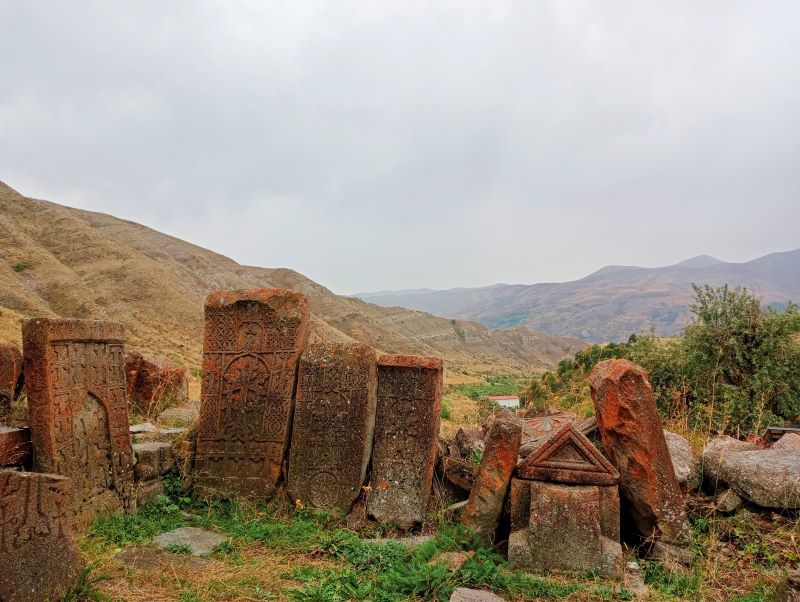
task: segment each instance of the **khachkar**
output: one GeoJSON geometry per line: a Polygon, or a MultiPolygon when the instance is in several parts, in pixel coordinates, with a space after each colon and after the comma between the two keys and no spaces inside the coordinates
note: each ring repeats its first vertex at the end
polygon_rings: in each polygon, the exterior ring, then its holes
{"type": "Polygon", "coordinates": [[[69,501],[70,480],[63,476],[39,473],[24,473],[11,470],[0,470],[0,599],[4,602],[43,602],[47,600],[61,600],[80,573],[82,564],[80,555],[74,542],[69,501]]]}
{"type": "Polygon", "coordinates": [[[440,358],[402,355],[382,355],[378,361],[378,396],[370,489],[367,504],[368,513],[382,523],[393,523],[406,529],[423,519],[430,494],[440,422],[442,379],[442,362],[440,358]]]}
{"type": "Polygon", "coordinates": [[[31,319],[23,324],[24,357],[29,418],[35,471],[62,474],[73,480],[73,506],[80,525],[99,512],[133,509],[133,458],[130,438],[123,354],[124,329],[121,324],[111,322],[50,319],[31,319]]]}
{"type": "Polygon", "coordinates": [[[375,350],[368,345],[357,343],[312,344],[302,356],[299,370],[288,475],[288,490],[293,500],[298,500],[304,505],[320,509],[339,509],[348,511],[360,492],[365,478],[371,452],[376,410],[377,375],[375,350]]]}
{"type": "Polygon", "coordinates": [[[264,499],[273,494],[280,479],[289,436],[296,376],[299,359],[307,344],[309,325],[309,306],[305,296],[297,292],[280,289],[256,289],[240,291],[223,291],[212,293],[206,301],[202,392],[202,399],[195,460],[195,487],[204,497],[225,496],[264,499]]]}

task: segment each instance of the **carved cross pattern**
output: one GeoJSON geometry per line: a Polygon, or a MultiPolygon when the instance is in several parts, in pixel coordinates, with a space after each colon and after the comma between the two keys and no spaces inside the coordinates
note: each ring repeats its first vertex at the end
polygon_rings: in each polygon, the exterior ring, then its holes
{"type": "Polygon", "coordinates": [[[234,374],[226,374],[226,381],[230,395],[236,395],[241,403],[245,405],[251,402],[258,400],[265,389],[269,376],[252,364],[248,362],[243,366],[241,370],[234,374]]]}

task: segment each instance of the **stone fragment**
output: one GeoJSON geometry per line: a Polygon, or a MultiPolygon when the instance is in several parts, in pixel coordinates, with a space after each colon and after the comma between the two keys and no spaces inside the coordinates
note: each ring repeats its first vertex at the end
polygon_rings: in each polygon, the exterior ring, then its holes
{"type": "Polygon", "coordinates": [[[359,343],[312,344],[301,357],[298,377],[287,486],[292,500],[298,500],[306,506],[321,509],[339,509],[347,512],[360,493],[364,483],[371,453],[375,422],[377,383],[377,369],[375,352],[372,347],[359,343]]]}
{"type": "Polygon", "coordinates": [[[125,355],[126,384],[129,401],[131,405],[131,411],[138,414],[151,416],[165,402],[177,403],[185,400],[188,395],[188,376],[185,368],[162,356],[147,357],[134,350],[126,350],[125,355]]]}
{"type": "Polygon", "coordinates": [[[524,419],[528,426],[527,433],[529,437],[537,438],[544,436],[548,438],[561,430],[565,425],[577,422],[577,414],[570,412],[560,412],[558,413],[533,417],[526,417],[524,419]]]}
{"type": "Polygon", "coordinates": [[[10,411],[11,403],[20,392],[23,381],[22,377],[23,373],[23,357],[18,347],[12,343],[4,342],[0,342],[0,416],[10,411]]]}
{"type": "Polygon", "coordinates": [[[61,600],[77,578],[82,568],[82,560],[74,541],[72,515],[69,498],[70,486],[69,479],[58,475],[39,473],[26,473],[9,470],[0,470],[0,599],[4,602],[44,602],[48,600],[61,600]]]}
{"type": "Polygon", "coordinates": [[[191,554],[199,556],[211,553],[220,544],[228,540],[228,537],[203,529],[195,527],[183,527],[161,534],[153,538],[153,542],[162,549],[168,549],[180,546],[187,546],[191,554]]]}
{"type": "Polygon", "coordinates": [[[191,426],[198,420],[199,416],[200,402],[196,400],[190,400],[179,406],[175,406],[167,408],[159,415],[157,420],[159,424],[180,427],[187,427],[191,426]]]}
{"type": "Polygon", "coordinates": [[[367,503],[367,509],[370,515],[381,523],[393,523],[405,528],[422,521],[430,495],[440,422],[442,378],[442,362],[440,358],[397,355],[382,355],[378,361],[378,397],[372,463],[371,488],[367,503]]]}
{"type": "Polygon", "coordinates": [[[741,506],[743,502],[740,496],[730,489],[725,489],[717,494],[715,501],[715,508],[718,512],[725,513],[733,513],[741,506]]]}
{"type": "Polygon", "coordinates": [[[778,441],[773,444],[769,449],[774,450],[796,451],[800,451],[800,434],[792,433],[787,433],[781,437],[778,441]]]}
{"type": "Polygon", "coordinates": [[[693,455],[691,446],[688,440],[681,436],[670,431],[664,430],[664,434],[677,481],[681,487],[688,491],[693,491],[699,488],[701,483],[701,476],[698,464],[693,455]]]}
{"type": "Polygon", "coordinates": [[[504,602],[504,599],[497,595],[489,591],[466,588],[458,588],[453,591],[450,598],[450,602],[504,602]]]}
{"type": "Polygon", "coordinates": [[[429,542],[434,539],[432,535],[415,535],[399,538],[393,538],[389,537],[372,539],[361,540],[363,541],[381,544],[391,543],[395,543],[406,548],[414,548],[429,542]]]}
{"type": "Polygon", "coordinates": [[[475,551],[464,552],[453,551],[449,552],[442,552],[429,561],[429,565],[442,564],[446,566],[450,572],[457,572],[465,565],[467,561],[475,555],[475,551]]]}
{"type": "Polygon", "coordinates": [[[455,436],[454,442],[462,458],[470,460],[473,454],[482,454],[485,448],[483,431],[477,428],[460,427],[455,436]]]}
{"type": "Polygon", "coordinates": [[[84,524],[97,513],[134,509],[133,486],[133,462],[125,388],[123,353],[124,330],[121,324],[98,321],[43,319],[27,320],[22,327],[29,418],[35,471],[61,474],[71,478],[74,490],[72,498],[78,524],[84,524]]]}
{"type": "Polygon", "coordinates": [[[475,479],[462,520],[464,524],[474,529],[485,544],[493,544],[495,535],[503,509],[504,503],[512,475],[516,467],[522,432],[520,425],[509,420],[497,419],[492,425],[487,433],[483,457],[476,474],[475,479]]]}
{"type": "Polygon", "coordinates": [[[589,382],[599,429],[604,449],[611,462],[620,473],[620,492],[627,503],[623,507],[641,537],[649,541],[659,541],[686,547],[690,542],[690,534],[684,498],[676,478],[651,386],[644,369],[626,360],[606,360],[597,364],[590,375],[589,382]]]}
{"type": "Polygon", "coordinates": [[[184,567],[197,570],[206,568],[215,561],[207,558],[200,558],[193,555],[183,554],[174,554],[150,547],[138,546],[130,546],[122,550],[116,557],[124,566],[141,571],[149,572],[153,571],[162,573],[166,570],[170,571],[176,566],[184,567]]]}
{"type": "Polygon", "coordinates": [[[795,447],[789,444],[778,445],[790,435],[785,435],[781,440],[768,449],[747,451],[730,452],[722,458],[719,468],[720,480],[728,484],[730,488],[743,498],[761,507],[779,509],[789,509],[800,508],[800,447],[795,447]]]}
{"type": "Polygon", "coordinates": [[[703,480],[707,487],[712,491],[721,490],[727,488],[726,484],[720,480],[720,468],[722,460],[730,453],[741,451],[746,451],[757,450],[758,446],[751,442],[741,441],[727,435],[721,435],[714,438],[705,446],[701,458],[702,464],[703,480]]]}
{"type": "Polygon", "coordinates": [[[622,550],[619,540],[619,498],[616,486],[572,485],[515,479],[512,483],[511,508],[511,532],[508,545],[509,561],[522,568],[538,571],[598,571],[614,575],[619,573],[622,560],[622,550]]]}
{"type": "Polygon", "coordinates": [[[470,461],[455,457],[449,456],[442,459],[441,465],[443,474],[448,481],[457,487],[467,492],[471,491],[475,481],[475,472],[473,464],[470,461]]]}
{"type": "Polygon", "coordinates": [[[28,465],[31,458],[30,429],[26,428],[19,428],[4,426],[0,426],[0,467],[28,465]]]}
{"type": "Polygon", "coordinates": [[[134,488],[137,505],[138,508],[160,496],[165,494],[165,489],[163,480],[159,479],[148,481],[140,481],[136,483],[134,488]]]}
{"type": "Polygon", "coordinates": [[[173,456],[172,447],[169,443],[157,442],[139,442],[132,445],[136,461],[134,468],[135,481],[147,481],[157,479],[168,472],[175,465],[173,456]]]}
{"type": "Polygon", "coordinates": [[[228,496],[262,500],[273,494],[280,479],[290,431],[290,421],[294,404],[294,389],[299,359],[306,346],[309,328],[309,306],[305,296],[297,292],[280,289],[257,289],[242,291],[223,291],[210,294],[205,305],[205,323],[202,398],[195,457],[195,488],[202,497],[228,496]]]}

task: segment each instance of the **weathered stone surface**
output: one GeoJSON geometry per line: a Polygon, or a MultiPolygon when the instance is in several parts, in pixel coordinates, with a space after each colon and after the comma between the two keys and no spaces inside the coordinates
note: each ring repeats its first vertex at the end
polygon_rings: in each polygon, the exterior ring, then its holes
{"type": "Polygon", "coordinates": [[[486,436],[483,458],[476,474],[475,479],[462,520],[468,526],[474,529],[486,544],[494,543],[494,536],[501,516],[506,495],[517,461],[522,432],[520,425],[511,421],[499,419],[493,423],[486,436]]]}
{"type": "Polygon", "coordinates": [[[465,491],[471,491],[475,481],[475,472],[473,464],[469,461],[456,457],[448,456],[443,458],[441,463],[442,471],[446,479],[452,484],[465,491]]]}
{"type": "Polygon", "coordinates": [[[378,359],[378,397],[372,463],[371,489],[367,503],[368,513],[381,523],[394,523],[405,528],[421,521],[426,510],[431,488],[440,422],[442,378],[442,359],[422,356],[384,355],[378,359]]]}
{"type": "Polygon", "coordinates": [[[19,466],[29,464],[31,458],[30,429],[0,426],[0,467],[11,466],[19,466]]]}
{"type": "Polygon", "coordinates": [[[22,355],[18,347],[12,343],[4,342],[0,342],[0,415],[6,413],[10,408],[11,403],[19,393],[22,385],[23,363],[22,355]]]}
{"type": "Polygon", "coordinates": [[[206,558],[200,558],[193,555],[183,554],[174,554],[150,547],[138,546],[131,546],[124,549],[115,557],[125,566],[139,571],[163,573],[165,571],[172,571],[174,566],[185,567],[197,570],[205,568],[213,564],[214,560],[206,558]]]}
{"type": "Polygon", "coordinates": [[[619,499],[616,486],[607,487],[557,484],[515,479],[512,483],[511,508],[511,534],[509,538],[508,556],[510,561],[520,567],[537,571],[599,571],[609,574],[617,574],[621,571],[622,549],[619,540],[619,520],[614,521],[614,517],[619,515],[619,499]]]}
{"type": "Polygon", "coordinates": [[[132,495],[133,479],[133,462],[125,388],[123,353],[123,325],[111,322],[73,320],[31,319],[22,325],[28,407],[35,471],[61,474],[71,478],[74,489],[72,500],[78,523],[83,524],[97,512],[133,509],[135,501],[132,495]]]}
{"type": "Polygon", "coordinates": [[[539,447],[518,466],[516,475],[520,478],[560,483],[587,485],[617,485],[620,475],[614,467],[585,436],[576,429],[574,424],[567,422],[560,431],[551,436],[547,442],[539,447]]]}
{"type": "Polygon", "coordinates": [[[725,489],[718,494],[715,499],[715,508],[718,512],[727,513],[731,513],[736,511],[741,506],[743,502],[740,496],[730,489],[725,489]]]}
{"type": "Polygon", "coordinates": [[[504,602],[504,599],[489,591],[464,588],[458,588],[453,591],[450,598],[450,602],[504,602]]]}
{"type": "Polygon", "coordinates": [[[433,535],[414,535],[400,538],[394,538],[388,537],[363,540],[364,541],[382,544],[391,543],[396,543],[406,548],[414,548],[433,540],[433,535]]]}
{"type": "Polygon", "coordinates": [[[159,424],[180,427],[188,427],[194,424],[199,419],[200,402],[197,400],[190,400],[181,405],[168,408],[163,411],[158,417],[159,424]]]}
{"type": "Polygon", "coordinates": [[[795,433],[789,433],[784,435],[768,449],[772,449],[770,450],[800,451],[800,435],[795,433]]]}
{"type": "Polygon", "coordinates": [[[670,431],[664,430],[664,434],[677,481],[684,488],[689,491],[693,491],[699,488],[701,481],[701,476],[698,463],[695,459],[693,455],[691,446],[688,440],[677,434],[670,431]]]}
{"type": "Polygon", "coordinates": [[[160,479],[147,481],[140,481],[136,483],[134,488],[137,506],[141,506],[153,500],[157,497],[165,494],[164,482],[160,479]]]}
{"type": "Polygon", "coordinates": [[[132,412],[144,415],[152,415],[159,407],[161,403],[166,401],[179,402],[185,400],[188,395],[188,376],[185,368],[162,356],[148,357],[134,350],[126,350],[125,355],[126,386],[132,412]]]}
{"type": "Polygon", "coordinates": [[[730,488],[743,498],[759,506],[778,509],[800,508],[800,447],[793,447],[790,441],[782,446],[778,444],[791,435],[786,435],[771,448],[763,450],[743,451],[729,453],[722,458],[720,466],[720,479],[728,484],[730,488]]]}
{"type": "Polygon", "coordinates": [[[757,445],[751,442],[741,441],[726,435],[722,435],[714,438],[707,444],[701,455],[703,479],[706,486],[712,491],[721,490],[727,488],[726,484],[720,480],[720,468],[722,460],[730,453],[741,451],[749,451],[758,449],[757,445]]]}
{"type": "Polygon", "coordinates": [[[173,454],[172,447],[169,443],[159,442],[141,442],[139,443],[134,443],[132,447],[136,460],[134,467],[134,475],[136,481],[147,481],[157,479],[168,472],[175,465],[173,454]]]}
{"type": "Polygon", "coordinates": [[[206,300],[201,414],[198,429],[195,464],[195,487],[201,496],[209,497],[218,495],[262,499],[273,494],[280,478],[287,447],[294,401],[294,389],[299,359],[306,346],[309,328],[309,306],[305,296],[297,292],[280,289],[257,289],[244,291],[224,291],[213,293],[206,300]]]}
{"type": "Polygon", "coordinates": [[[528,426],[528,436],[535,438],[544,436],[549,438],[551,436],[562,430],[565,425],[577,422],[577,414],[570,412],[561,412],[559,413],[533,417],[525,417],[524,419],[528,426]]]}
{"type": "Polygon", "coordinates": [[[453,551],[449,552],[444,552],[440,553],[428,562],[432,565],[441,564],[447,566],[450,572],[457,572],[465,565],[467,561],[475,555],[475,551],[464,552],[453,551]]]}
{"type": "Polygon", "coordinates": [[[606,360],[597,364],[590,375],[589,382],[599,429],[605,452],[620,474],[620,492],[626,502],[623,509],[630,517],[639,534],[645,539],[683,546],[690,543],[690,534],[683,494],[677,481],[651,387],[644,369],[626,360],[606,360]]]}
{"type": "Polygon", "coordinates": [[[214,551],[215,547],[228,540],[228,537],[203,529],[195,527],[183,527],[161,534],[153,538],[153,542],[161,548],[164,549],[176,546],[187,546],[193,555],[200,556],[214,551]]]}
{"type": "Polygon", "coordinates": [[[0,599],[4,602],[43,602],[47,600],[61,600],[82,569],[82,561],[74,541],[69,495],[70,487],[69,479],[58,475],[39,473],[23,473],[10,470],[0,470],[0,599]]]}
{"type": "Polygon", "coordinates": [[[372,447],[375,421],[377,386],[377,369],[375,351],[368,345],[357,343],[312,344],[301,357],[298,379],[287,485],[291,498],[313,508],[349,510],[364,484],[372,447]]]}
{"type": "Polygon", "coordinates": [[[462,458],[470,459],[473,454],[483,454],[485,447],[483,430],[476,428],[460,427],[454,438],[454,442],[462,458]]]}

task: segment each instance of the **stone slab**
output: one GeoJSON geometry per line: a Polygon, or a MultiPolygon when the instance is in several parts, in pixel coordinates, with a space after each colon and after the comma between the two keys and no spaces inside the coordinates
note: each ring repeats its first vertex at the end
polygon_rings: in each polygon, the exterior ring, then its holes
{"type": "Polygon", "coordinates": [[[504,602],[504,599],[490,591],[465,588],[456,588],[451,595],[450,602],[504,602]]]}
{"type": "Polygon", "coordinates": [[[4,426],[0,426],[0,467],[29,465],[31,458],[30,428],[19,428],[4,426]]]}
{"type": "Polygon", "coordinates": [[[303,505],[319,509],[339,509],[347,512],[359,495],[364,484],[371,453],[375,422],[377,383],[376,355],[372,347],[358,343],[312,344],[301,357],[297,387],[287,485],[291,499],[300,501],[303,505]]]}
{"type": "Polygon", "coordinates": [[[203,529],[195,527],[182,527],[172,531],[161,534],[153,538],[153,542],[161,548],[165,549],[175,546],[180,546],[187,545],[193,555],[200,556],[213,552],[216,547],[223,542],[228,541],[228,537],[203,529]]]}
{"type": "Polygon", "coordinates": [[[132,445],[136,461],[134,468],[135,481],[147,481],[157,479],[168,472],[175,465],[172,447],[169,443],[157,442],[139,442],[132,445]]]}
{"type": "Polygon", "coordinates": [[[294,402],[295,381],[299,359],[307,344],[310,318],[308,301],[303,294],[283,289],[256,289],[239,291],[222,291],[210,294],[205,305],[205,320],[202,397],[195,458],[195,487],[201,497],[225,496],[262,500],[273,495],[280,480],[287,448],[294,402]]]}

